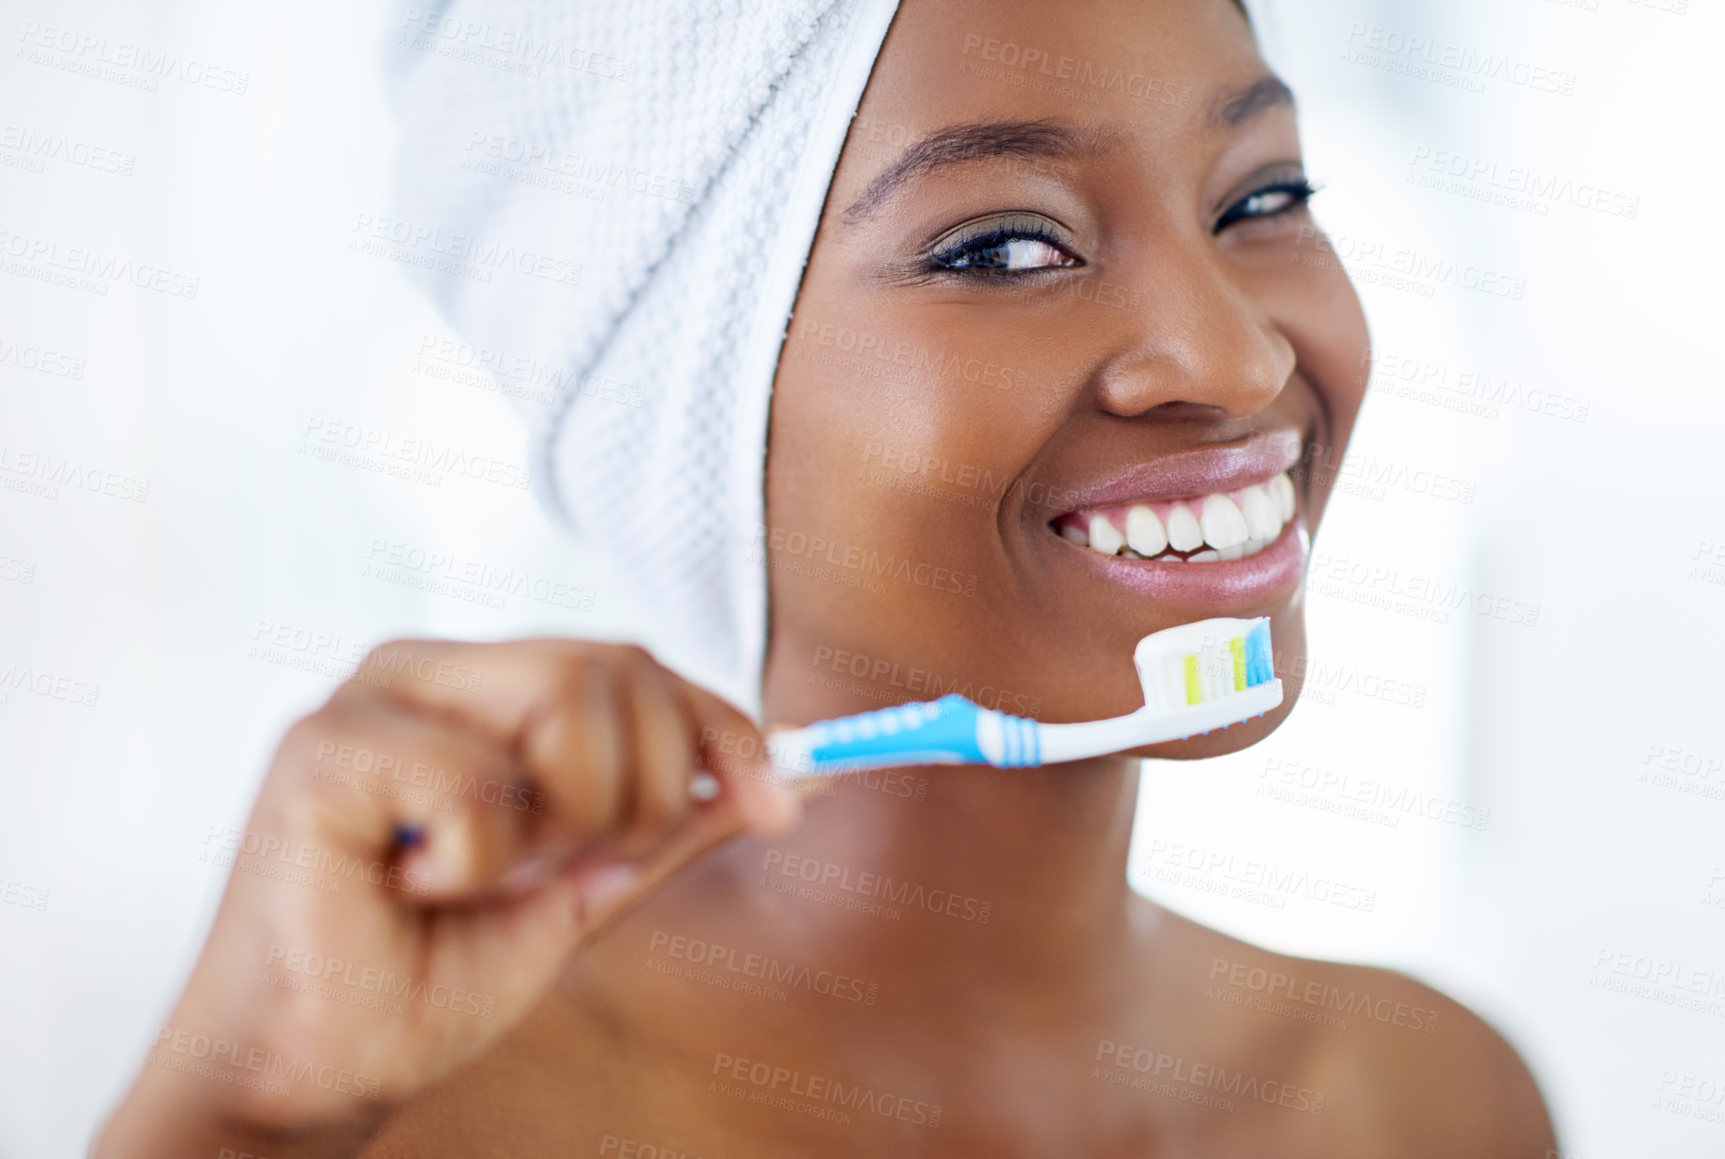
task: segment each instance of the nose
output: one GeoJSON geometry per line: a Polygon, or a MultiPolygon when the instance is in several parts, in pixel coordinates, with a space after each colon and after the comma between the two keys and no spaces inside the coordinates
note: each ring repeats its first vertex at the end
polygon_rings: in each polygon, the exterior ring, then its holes
{"type": "Polygon", "coordinates": [[[1100,405],[1108,412],[1129,418],[1172,403],[1195,407],[1216,418],[1240,418],[1262,409],[1280,393],[1293,373],[1296,357],[1293,344],[1208,244],[1208,237],[1157,254],[1137,283],[1137,301],[1123,325],[1120,355],[1106,365],[1096,384],[1100,405]]]}

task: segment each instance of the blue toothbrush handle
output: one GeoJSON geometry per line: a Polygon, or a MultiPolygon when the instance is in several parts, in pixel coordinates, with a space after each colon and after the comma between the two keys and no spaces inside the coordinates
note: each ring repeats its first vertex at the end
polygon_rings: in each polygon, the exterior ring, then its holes
{"type": "Polygon", "coordinates": [[[1042,762],[1038,722],[980,707],[957,693],[933,701],[912,703],[825,721],[773,737],[769,746],[779,767],[795,775],[810,776],[885,767],[933,764],[987,764],[1002,768],[1036,766],[1042,762]]]}

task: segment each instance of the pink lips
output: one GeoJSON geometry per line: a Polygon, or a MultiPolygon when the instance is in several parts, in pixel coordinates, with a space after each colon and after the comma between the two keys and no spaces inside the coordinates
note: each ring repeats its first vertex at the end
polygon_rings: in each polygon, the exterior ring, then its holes
{"type": "MultiPolygon", "coordinates": [[[[1303,502],[1273,542],[1254,554],[1239,559],[1202,562],[1153,561],[1105,554],[1060,539],[1061,550],[1084,567],[1096,569],[1101,578],[1136,590],[1153,599],[1202,615],[1262,613],[1294,595],[1306,574],[1309,545],[1303,502]]],[[[1151,503],[1233,491],[1262,482],[1298,464],[1302,438],[1296,430],[1259,435],[1236,447],[1177,452],[1134,467],[1101,484],[1066,492],[1067,512],[1134,503],[1151,503]]]]}
{"type": "Polygon", "coordinates": [[[1230,492],[1267,480],[1294,467],[1300,460],[1301,437],[1298,431],[1289,430],[1258,435],[1237,447],[1176,452],[1132,467],[1106,483],[1063,491],[1061,497],[1067,505],[1064,512],[1141,502],[1154,502],[1198,497],[1215,492],[1230,492]]]}
{"type": "Polygon", "coordinates": [[[1273,542],[1256,554],[1238,560],[1195,563],[1150,561],[1107,555],[1061,540],[1062,547],[1083,566],[1098,569],[1103,578],[1136,590],[1156,600],[1206,614],[1254,614],[1295,593],[1305,573],[1309,551],[1309,537],[1298,514],[1273,542]]]}

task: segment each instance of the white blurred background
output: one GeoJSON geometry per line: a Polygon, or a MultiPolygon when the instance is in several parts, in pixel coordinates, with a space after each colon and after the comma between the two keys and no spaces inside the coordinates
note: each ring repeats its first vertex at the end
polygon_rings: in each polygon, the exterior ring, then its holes
{"type": "MultiPolygon", "coordinates": [[[[1132,871],[1144,892],[1229,932],[1295,953],[1397,965],[1460,997],[1500,1026],[1533,1065],[1557,1116],[1564,1158],[1725,1156],[1725,386],[1719,363],[1725,177],[1714,92],[1725,14],[1717,0],[1459,0],[1439,5],[1290,0],[1259,15],[1269,55],[1299,93],[1319,212],[1365,297],[1381,362],[1314,561],[1309,692],[1289,725],[1263,746],[1214,763],[1147,770],[1132,871]],[[1247,888],[1265,871],[1305,887],[1247,888]]],[[[196,953],[223,881],[210,837],[238,824],[284,726],[320,701],[368,644],[393,635],[629,634],[601,575],[554,535],[524,489],[453,474],[403,480],[314,457],[320,432],[352,426],[521,465],[520,428],[502,397],[434,356],[444,331],[389,260],[348,250],[360,215],[387,213],[392,131],[379,64],[403,5],[308,0],[289,9],[198,0],[3,2],[0,29],[0,788],[0,1157],[75,1156],[134,1067],[196,953]],[[425,552],[599,590],[591,612],[510,596],[498,607],[378,579],[367,564],[396,550],[425,552]],[[84,72],[97,50],[41,47],[43,28],[107,41],[210,65],[207,86],[122,65],[84,72]],[[74,249],[164,270],[153,286],[52,284],[74,249]]]]}

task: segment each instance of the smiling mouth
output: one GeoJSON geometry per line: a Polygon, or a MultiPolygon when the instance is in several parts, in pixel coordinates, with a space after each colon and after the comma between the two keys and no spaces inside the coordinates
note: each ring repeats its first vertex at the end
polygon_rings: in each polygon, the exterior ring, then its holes
{"type": "Polygon", "coordinates": [[[1285,471],[1240,489],[1165,501],[1150,501],[1085,508],[1061,514],[1048,525],[1063,538],[1099,554],[1160,563],[1212,563],[1239,560],[1258,554],[1276,542],[1297,511],[1296,491],[1289,474],[1285,471]]]}

